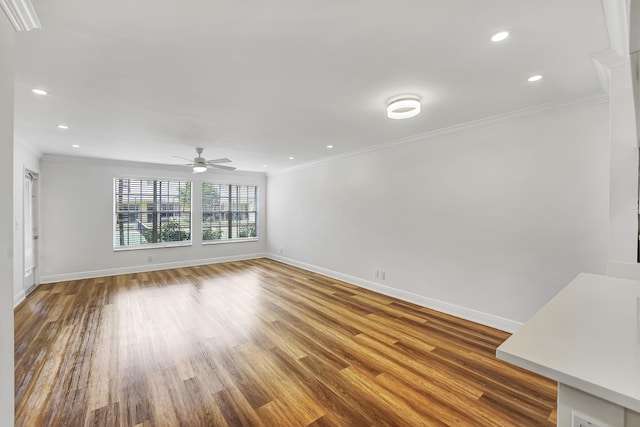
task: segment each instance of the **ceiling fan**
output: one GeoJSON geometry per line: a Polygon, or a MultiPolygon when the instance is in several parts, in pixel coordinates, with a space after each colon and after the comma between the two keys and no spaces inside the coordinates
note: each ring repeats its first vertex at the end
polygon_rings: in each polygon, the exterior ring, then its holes
{"type": "Polygon", "coordinates": [[[206,159],[202,157],[203,148],[196,148],[197,156],[193,160],[178,156],[171,156],[173,157],[189,161],[189,163],[184,166],[189,166],[193,168],[193,173],[202,173],[206,171],[208,167],[212,167],[220,169],[232,171],[236,169],[235,167],[221,165],[221,163],[228,163],[232,161],[227,158],[223,158],[211,160],[207,161],[206,159]]]}

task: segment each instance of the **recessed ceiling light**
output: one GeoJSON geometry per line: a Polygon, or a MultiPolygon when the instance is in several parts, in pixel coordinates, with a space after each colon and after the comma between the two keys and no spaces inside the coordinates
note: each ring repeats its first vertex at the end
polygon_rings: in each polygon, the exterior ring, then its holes
{"type": "Polygon", "coordinates": [[[289,160],[294,160],[294,158],[295,157],[291,156],[290,155],[289,160]]]}
{"type": "Polygon", "coordinates": [[[35,88],[31,90],[34,94],[41,95],[47,95],[47,91],[40,89],[35,88]]]}
{"type": "Polygon", "coordinates": [[[73,144],[72,147],[75,148],[79,148],[80,146],[81,145],[73,144]]]}
{"type": "Polygon", "coordinates": [[[63,124],[59,124],[57,127],[60,129],[61,129],[65,130],[69,128],[68,126],[63,124]]]}
{"type": "Polygon", "coordinates": [[[535,82],[540,80],[544,77],[541,75],[532,75],[526,80],[529,82],[535,82]]]}
{"type": "Polygon", "coordinates": [[[502,41],[509,37],[509,32],[505,31],[502,31],[495,34],[491,37],[491,41],[493,42],[497,42],[502,41]]]}
{"type": "Polygon", "coordinates": [[[268,165],[264,164],[266,165],[263,165],[264,168],[268,167],[268,165]]]}
{"type": "Polygon", "coordinates": [[[413,117],[419,114],[421,110],[421,106],[420,102],[417,98],[413,97],[404,97],[395,100],[389,103],[387,107],[387,116],[392,119],[405,119],[413,117]]]}
{"type": "Polygon", "coordinates": [[[327,145],[326,148],[331,149],[335,147],[332,145],[327,145]]]}

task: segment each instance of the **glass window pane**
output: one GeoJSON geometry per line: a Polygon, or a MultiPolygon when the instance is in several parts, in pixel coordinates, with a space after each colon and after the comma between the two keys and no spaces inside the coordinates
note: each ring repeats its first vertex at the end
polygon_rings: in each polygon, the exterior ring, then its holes
{"type": "Polygon", "coordinates": [[[233,185],[206,182],[203,183],[202,200],[203,241],[257,238],[256,224],[257,212],[257,186],[233,185]]]}
{"type": "Polygon", "coordinates": [[[190,241],[191,219],[191,182],[160,180],[146,178],[140,179],[115,178],[114,183],[115,211],[114,248],[139,245],[160,244],[167,242],[175,242],[190,241]]]}

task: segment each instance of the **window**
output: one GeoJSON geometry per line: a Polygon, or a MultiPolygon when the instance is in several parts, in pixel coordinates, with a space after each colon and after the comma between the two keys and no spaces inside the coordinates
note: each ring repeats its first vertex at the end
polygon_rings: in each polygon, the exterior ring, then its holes
{"type": "Polygon", "coordinates": [[[191,237],[191,182],[163,180],[114,178],[114,225],[114,249],[147,245],[157,245],[161,246],[190,243],[191,237]]]}
{"type": "Polygon", "coordinates": [[[257,204],[258,190],[257,186],[217,184],[204,182],[202,192],[202,211],[203,231],[202,238],[204,242],[211,241],[257,239],[257,204]]]}

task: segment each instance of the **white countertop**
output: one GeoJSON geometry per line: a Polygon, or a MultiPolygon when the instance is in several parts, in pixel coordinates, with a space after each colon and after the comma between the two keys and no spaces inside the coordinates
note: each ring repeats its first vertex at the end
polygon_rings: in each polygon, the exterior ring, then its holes
{"type": "Polygon", "coordinates": [[[584,273],[578,276],[497,349],[497,358],[625,407],[640,413],[640,315],[639,311],[640,291],[640,282],[584,273]]]}

